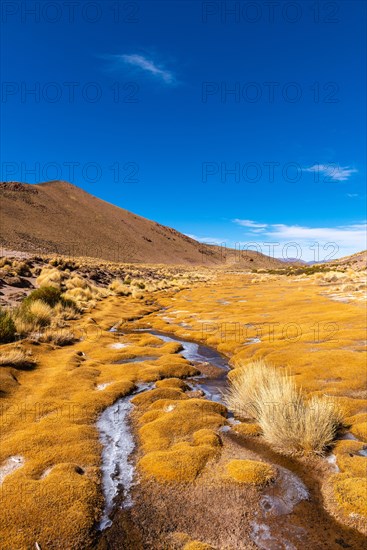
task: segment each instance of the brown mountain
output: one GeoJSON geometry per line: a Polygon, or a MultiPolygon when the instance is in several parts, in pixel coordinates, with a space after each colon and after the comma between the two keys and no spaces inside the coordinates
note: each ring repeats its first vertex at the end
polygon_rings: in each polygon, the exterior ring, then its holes
{"type": "Polygon", "coordinates": [[[264,255],[253,252],[242,253],[240,259],[234,251],[229,250],[225,251],[219,247],[202,244],[173,229],[149,220],[106,202],[65,181],[51,181],[34,185],[16,182],[0,182],[1,210],[0,235],[0,244],[6,249],[38,253],[52,253],[73,256],[83,256],[121,262],[205,265],[225,265],[237,263],[244,267],[273,267],[282,263],[264,255]]]}

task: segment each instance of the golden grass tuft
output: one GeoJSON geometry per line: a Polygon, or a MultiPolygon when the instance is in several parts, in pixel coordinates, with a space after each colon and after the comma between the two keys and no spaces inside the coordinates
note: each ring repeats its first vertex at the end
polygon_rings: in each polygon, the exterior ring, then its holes
{"type": "Polygon", "coordinates": [[[115,279],[110,283],[109,287],[109,291],[110,290],[115,294],[119,296],[126,296],[131,295],[131,291],[128,286],[130,283],[123,282],[121,279],[115,279]]]}
{"type": "Polygon", "coordinates": [[[35,323],[33,319],[25,317],[24,315],[17,312],[14,317],[14,321],[17,333],[19,336],[23,337],[34,331],[37,328],[35,323]]]}
{"type": "Polygon", "coordinates": [[[0,366],[10,366],[21,369],[25,369],[30,368],[35,366],[35,361],[31,358],[22,350],[13,349],[0,355],[0,366]]]}
{"type": "Polygon", "coordinates": [[[59,269],[55,268],[46,267],[42,269],[40,274],[36,280],[37,285],[41,287],[42,286],[53,286],[57,288],[60,288],[63,277],[63,273],[59,269]]]}
{"type": "Polygon", "coordinates": [[[47,304],[41,300],[36,300],[29,303],[28,310],[35,323],[40,326],[46,326],[50,324],[53,314],[53,309],[47,304]]]}
{"type": "Polygon", "coordinates": [[[337,433],[344,421],[344,415],[336,401],[332,398],[313,395],[308,402],[302,391],[296,385],[293,379],[287,374],[272,366],[267,365],[263,360],[258,360],[236,369],[230,380],[230,388],[226,398],[227,405],[241,417],[254,419],[259,425],[266,440],[275,447],[285,453],[310,453],[323,454],[333,442],[337,433]]]}
{"type": "Polygon", "coordinates": [[[263,486],[275,480],[277,473],[275,469],[270,465],[263,462],[251,460],[242,460],[236,459],[230,461],[226,466],[226,476],[225,476],[238,483],[249,484],[259,486],[263,486]]]}
{"type": "Polygon", "coordinates": [[[58,303],[54,308],[54,311],[56,318],[63,320],[75,320],[79,318],[80,318],[80,314],[78,313],[74,307],[66,306],[65,307],[62,303],[58,303]]]}
{"type": "Polygon", "coordinates": [[[63,346],[73,344],[77,339],[75,335],[71,330],[64,328],[49,328],[42,332],[39,339],[41,342],[52,343],[59,346],[63,346]]]}

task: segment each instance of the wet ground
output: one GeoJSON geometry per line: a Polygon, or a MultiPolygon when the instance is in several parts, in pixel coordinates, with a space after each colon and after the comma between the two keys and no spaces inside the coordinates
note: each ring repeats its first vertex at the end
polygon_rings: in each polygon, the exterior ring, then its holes
{"type": "MultiPolygon", "coordinates": [[[[164,485],[151,482],[132,484],[134,455],[132,449],[126,467],[128,481],[123,485],[123,479],[117,480],[121,483],[114,493],[120,492],[117,502],[122,499],[121,506],[113,507],[111,497],[105,519],[109,514],[112,520],[104,523],[103,527],[112,524],[103,533],[97,545],[99,549],[112,548],[157,549],[182,548],[174,532],[190,533],[190,537],[208,542],[218,549],[234,549],[294,550],[351,548],[358,550],[365,547],[366,538],[353,529],[345,527],[332,518],[325,509],[321,489],[321,480],[336,467],[325,459],[297,459],[283,456],[272,450],[259,438],[247,438],[237,433],[229,426],[221,432],[223,447],[219,463],[208,465],[204,473],[195,483],[187,484],[164,485]],[[276,482],[260,492],[254,488],[224,483],[217,474],[223,464],[233,458],[264,460],[277,468],[278,476],[276,482]]],[[[182,346],[181,354],[201,370],[201,375],[187,380],[193,390],[202,390],[206,399],[221,401],[227,384],[228,360],[211,348],[164,333],[146,330],[166,342],[179,342],[182,346]]],[[[120,407],[130,402],[130,396],[120,400],[120,407]]],[[[126,416],[121,434],[129,429],[126,416]]],[[[110,471],[116,471],[116,466],[110,464],[110,471]]],[[[131,441],[131,432],[126,440],[131,441]]],[[[133,360],[145,360],[141,357],[133,360]]]]}

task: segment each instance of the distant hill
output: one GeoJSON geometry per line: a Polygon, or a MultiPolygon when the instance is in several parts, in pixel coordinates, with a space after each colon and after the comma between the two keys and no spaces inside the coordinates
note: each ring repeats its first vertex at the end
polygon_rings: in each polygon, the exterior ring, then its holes
{"type": "Polygon", "coordinates": [[[1,220],[0,245],[5,249],[37,253],[52,253],[72,256],[98,258],[116,262],[204,265],[222,266],[235,263],[244,268],[275,267],[281,265],[280,261],[252,251],[241,254],[240,261],[237,254],[224,251],[219,247],[202,244],[174,229],[149,220],[106,202],[65,181],[52,181],[34,185],[16,182],[0,182],[1,212],[1,220]]]}
{"type": "Polygon", "coordinates": [[[352,255],[343,257],[339,259],[327,262],[334,265],[341,265],[350,267],[356,270],[362,270],[367,268],[367,250],[362,251],[352,255]]]}

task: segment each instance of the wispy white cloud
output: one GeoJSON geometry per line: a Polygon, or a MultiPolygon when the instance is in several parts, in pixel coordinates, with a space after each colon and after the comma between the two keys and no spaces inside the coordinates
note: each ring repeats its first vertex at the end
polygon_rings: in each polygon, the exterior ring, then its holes
{"type": "Polygon", "coordinates": [[[267,224],[259,223],[251,220],[235,219],[234,218],[233,222],[241,226],[246,227],[262,230],[266,228],[267,226],[267,224]]]}
{"type": "Polygon", "coordinates": [[[306,172],[311,172],[315,173],[322,174],[325,179],[329,179],[333,181],[344,181],[348,180],[353,173],[357,173],[358,171],[357,169],[351,168],[348,166],[343,167],[338,165],[334,163],[328,164],[316,164],[312,166],[307,168],[302,168],[306,172]]]}
{"type": "Polygon", "coordinates": [[[359,194],[355,193],[347,193],[346,196],[348,196],[350,198],[355,198],[359,196],[359,194]]]}
{"type": "Polygon", "coordinates": [[[146,74],[168,85],[172,85],[176,83],[176,79],[173,73],[167,69],[159,62],[141,54],[120,54],[118,55],[108,56],[109,59],[117,62],[117,67],[126,66],[146,74]]]}

